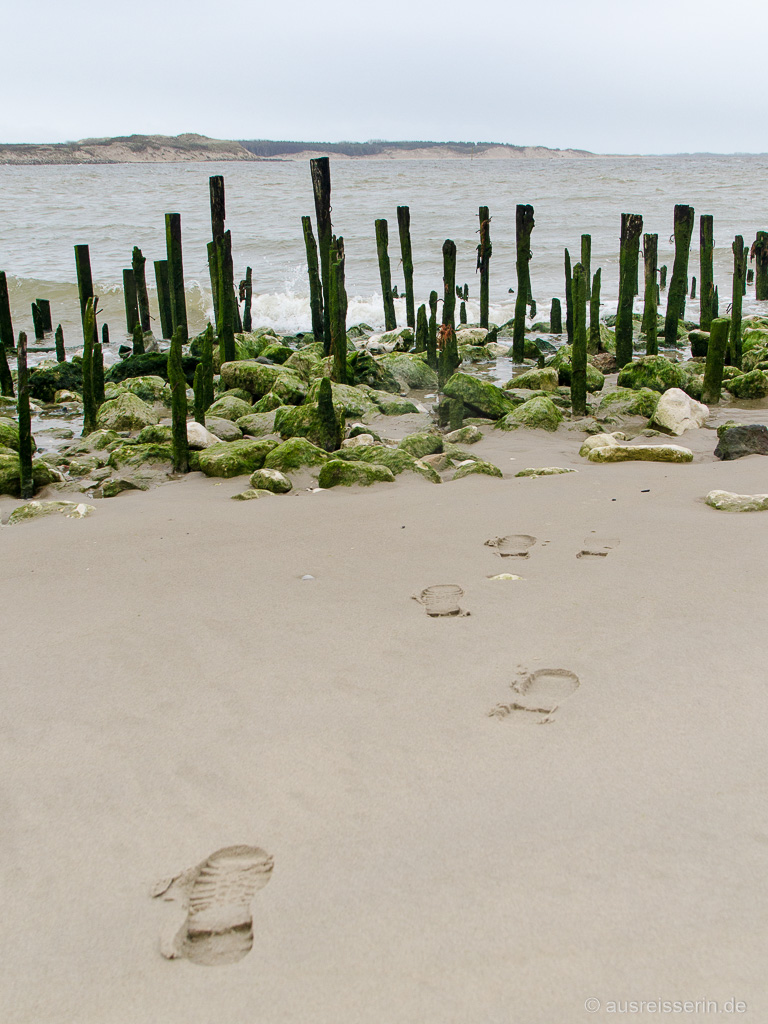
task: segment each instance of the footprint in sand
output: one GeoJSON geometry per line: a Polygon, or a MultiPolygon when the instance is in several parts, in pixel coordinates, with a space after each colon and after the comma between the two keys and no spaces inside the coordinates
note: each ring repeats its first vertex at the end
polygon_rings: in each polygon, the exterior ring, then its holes
{"type": "Polygon", "coordinates": [[[253,944],[253,929],[250,905],[255,893],[268,883],[273,867],[273,858],[260,848],[241,845],[220,849],[198,865],[173,878],[158,883],[152,892],[153,897],[161,896],[176,904],[177,913],[161,935],[161,954],[169,959],[186,958],[197,964],[211,966],[235,963],[248,954],[253,944]]]}
{"type": "Polygon", "coordinates": [[[583,548],[576,555],[577,558],[607,557],[608,553],[620,544],[619,538],[613,538],[599,537],[593,534],[583,540],[583,548]]]}
{"type": "Polygon", "coordinates": [[[511,703],[497,705],[488,712],[489,717],[505,718],[513,713],[544,716],[538,720],[538,724],[550,723],[559,706],[577,690],[580,684],[578,677],[571,671],[563,669],[540,669],[530,673],[521,675],[520,679],[510,684],[516,699],[511,703]]]}
{"type": "Polygon", "coordinates": [[[470,613],[462,609],[459,602],[464,593],[463,589],[457,585],[449,584],[429,586],[419,594],[412,595],[413,599],[424,605],[427,615],[431,617],[447,617],[468,616],[470,613]]]}
{"type": "Polygon", "coordinates": [[[494,549],[495,553],[501,557],[529,558],[529,550],[536,542],[535,536],[520,534],[515,534],[487,540],[484,545],[494,549]]]}

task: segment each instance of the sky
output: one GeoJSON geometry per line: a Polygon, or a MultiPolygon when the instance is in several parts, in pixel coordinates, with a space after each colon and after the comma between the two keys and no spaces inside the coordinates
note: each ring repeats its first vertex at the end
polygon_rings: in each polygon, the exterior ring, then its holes
{"type": "Polygon", "coordinates": [[[323,141],[409,140],[491,142],[585,149],[601,153],[768,152],[764,90],[754,61],[768,43],[768,4],[763,0],[556,0],[376,0],[134,0],[129,4],[91,0],[28,0],[6,6],[3,15],[5,43],[0,70],[0,142],[57,142],[117,135],[198,133],[218,138],[323,141]]]}

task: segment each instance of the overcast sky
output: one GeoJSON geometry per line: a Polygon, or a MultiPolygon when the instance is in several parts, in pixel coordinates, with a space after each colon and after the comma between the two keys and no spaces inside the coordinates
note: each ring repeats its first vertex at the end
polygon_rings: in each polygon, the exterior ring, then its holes
{"type": "Polygon", "coordinates": [[[762,61],[768,39],[768,4],[763,0],[542,0],[388,0],[217,0],[138,0],[118,5],[112,0],[29,0],[4,6],[4,50],[0,64],[0,142],[42,142],[142,133],[173,135],[190,131],[220,138],[328,141],[382,139],[489,141],[619,153],[768,152],[762,61]]]}

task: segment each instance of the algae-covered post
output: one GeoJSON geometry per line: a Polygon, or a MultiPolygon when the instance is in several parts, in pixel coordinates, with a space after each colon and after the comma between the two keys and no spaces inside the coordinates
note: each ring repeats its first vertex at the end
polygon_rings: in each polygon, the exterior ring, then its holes
{"type": "Polygon", "coordinates": [[[60,323],[56,329],[55,334],[56,356],[57,362],[62,363],[66,361],[66,353],[64,343],[64,338],[62,325],[60,323]]]}
{"type": "Polygon", "coordinates": [[[719,295],[718,288],[716,285],[713,292],[712,305],[711,310],[713,319],[718,318],[719,314],[719,295]]]}
{"type": "Polygon", "coordinates": [[[646,234],[643,237],[644,267],[645,290],[644,299],[643,330],[646,336],[646,355],[658,355],[657,324],[657,270],[658,234],[646,234]]]}
{"type": "Polygon", "coordinates": [[[415,329],[416,323],[413,277],[414,273],[410,232],[410,211],[408,206],[398,206],[397,211],[399,234],[405,285],[406,309],[406,322],[411,329],[415,329]]]}
{"type": "Polygon", "coordinates": [[[96,298],[90,296],[87,301],[83,320],[84,342],[82,363],[83,384],[82,388],[83,404],[83,425],[82,436],[84,437],[96,430],[97,407],[95,399],[93,383],[93,356],[96,339],[95,314],[96,298]]]}
{"type": "Polygon", "coordinates": [[[690,293],[690,298],[695,301],[696,295],[697,280],[694,275],[691,280],[690,293]]]}
{"type": "Polygon", "coordinates": [[[744,245],[743,236],[737,235],[734,240],[732,247],[734,259],[729,351],[731,364],[739,368],[742,364],[742,345],[741,330],[743,295],[743,285],[746,274],[747,253],[744,245]]]}
{"type": "Polygon", "coordinates": [[[17,372],[18,392],[17,403],[19,438],[20,495],[22,499],[32,498],[34,494],[34,487],[32,461],[32,441],[27,360],[27,335],[22,331],[19,335],[17,350],[17,372]]]}
{"type": "Polygon", "coordinates": [[[203,393],[204,409],[207,410],[214,401],[213,344],[213,325],[209,322],[202,337],[202,341],[201,360],[200,365],[202,369],[203,385],[203,393]]]}
{"type": "Polygon", "coordinates": [[[551,302],[550,317],[550,333],[557,334],[562,333],[562,315],[560,299],[558,298],[553,298],[551,302]]]}
{"type": "Polygon", "coordinates": [[[93,347],[92,368],[92,381],[94,400],[97,410],[105,402],[105,378],[102,343],[96,342],[93,347]]]}
{"type": "Polygon", "coordinates": [[[586,274],[582,265],[578,263],[573,267],[572,286],[574,313],[574,337],[572,351],[571,384],[571,401],[573,414],[577,416],[585,416],[587,411],[587,317],[586,274]]]}
{"type": "Polygon", "coordinates": [[[45,331],[43,323],[43,315],[36,301],[31,304],[31,308],[33,323],[33,327],[36,341],[44,340],[45,335],[45,331]]]}
{"type": "Polygon", "coordinates": [[[235,311],[234,272],[231,248],[231,232],[227,230],[217,244],[218,266],[219,317],[218,332],[221,363],[233,361],[236,355],[234,335],[235,331],[235,311]]]}
{"type": "Polygon", "coordinates": [[[313,335],[315,343],[322,343],[324,339],[323,306],[323,297],[319,266],[317,246],[309,216],[302,216],[302,225],[306,252],[310,292],[310,303],[313,335]]]}
{"type": "Polygon", "coordinates": [[[436,371],[438,367],[437,340],[437,316],[438,294],[434,290],[430,292],[429,300],[430,314],[428,324],[427,346],[426,347],[428,365],[436,371]]]}
{"type": "Polygon", "coordinates": [[[109,328],[108,324],[104,323],[102,326],[102,347],[108,347],[110,343],[109,328]]]}
{"type": "Polygon", "coordinates": [[[535,225],[533,206],[526,204],[517,204],[516,209],[516,261],[518,290],[516,298],[513,332],[513,345],[512,358],[515,363],[522,363],[524,358],[525,332],[525,323],[526,311],[531,290],[530,280],[531,234],[535,225]]]}
{"type": "Polygon", "coordinates": [[[390,261],[388,251],[388,222],[384,219],[376,219],[375,224],[375,229],[378,261],[382,293],[386,331],[395,330],[397,325],[392,290],[390,261]]]}
{"type": "Polygon", "coordinates": [[[755,259],[755,299],[760,300],[768,299],[768,231],[758,231],[749,256],[755,259]]]}
{"type": "Polygon", "coordinates": [[[588,353],[595,354],[599,351],[601,342],[600,329],[600,322],[601,268],[597,268],[592,278],[590,297],[589,301],[590,315],[588,345],[588,353]]]}
{"type": "Polygon", "coordinates": [[[126,328],[128,333],[133,335],[136,326],[139,322],[139,314],[134,273],[132,269],[122,269],[124,298],[126,318],[126,328]]]}
{"type": "Polygon", "coordinates": [[[586,297],[588,301],[591,297],[591,243],[592,239],[590,234],[581,234],[581,262],[584,272],[586,297]]]}
{"type": "Polygon", "coordinates": [[[172,335],[172,316],[170,298],[170,286],[167,260],[154,261],[155,276],[157,289],[162,339],[169,339],[172,335]]]}
{"type": "Polygon", "coordinates": [[[35,300],[41,315],[43,328],[44,332],[48,333],[52,331],[51,306],[49,300],[39,298],[35,300]]]}
{"type": "Polygon", "coordinates": [[[252,269],[249,265],[246,269],[246,276],[244,280],[243,294],[244,304],[242,323],[243,332],[249,333],[252,329],[252,269]]]}
{"type": "Polygon", "coordinates": [[[329,296],[330,301],[331,351],[333,358],[332,377],[335,382],[341,384],[347,384],[347,339],[346,330],[347,296],[345,286],[345,258],[343,237],[332,236],[331,245],[330,285],[329,296]]]}
{"type": "Polygon", "coordinates": [[[194,405],[193,405],[195,421],[205,427],[205,386],[203,368],[202,363],[199,363],[195,370],[193,382],[194,405]]]}
{"type": "Polygon", "coordinates": [[[224,179],[222,175],[214,175],[209,177],[209,189],[211,224],[212,237],[214,244],[218,243],[224,235],[226,215],[224,179]]]}
{"type": "Polygon", "coordinates": [[[477,269],[480,274],[480,326],[487,330],[489,325],[489,296],[490,262],[492,254],[492,245],[490,237],[490,223],[489,208],[482,205],[479,209],[479,228],[480,240],[477,250],[477,269]]]}
{"type": "Polygon", "coordinates": [[[466,304],[464,300],[460,301],[459,320],[460,324],[465,325],[467,324],[467,319],[466,304]]]}
{"type": "Polygon", "coordinates": [[[132,334],[132,355],[138,355],[145,353],[144,337],[142,328],[140,323],[138,321],[134,327],[132,334]]]}
{"type": "Polygon", "coordinates": [[[310,166],[315,205],[323,298],[324,333],[323,338],[325,356],[329,355],[331,347],[329,293],[330,269],[330,257],[332,233],[331,214],[331,188],[330,165],[328,156],[310,160],[310,166]]]}
{"type": "Polygon", "coordinates": [[[186,393],[187,383],[182,364],[182,345],[184,337],[182,328],[177,328],[174,332],[168,356],[168,377],[171,390],[173,468],[176,473],[186,473],[189,469],[189,455],[187,429],[187,400],[186,393]]]}
{"type": "Polygon", "coordinates": [[[688,276],[688,265],[690,244],[694,223],[694,208],[686,205],[676,205],[674,209],[674,231],[675,255],[669,289],[664,332],[666,345],[676,345],[678,334],[678,323],[685,315],[685,293],[688,276]]]}
{"type": "Polygon", "coordinates": [[[730,323],[729,318],[717,318],[712,320],[710,328],[710,336],[708,344],[702,394],[702,401],[707,404],[716,404],[720,401],[725,355],[729,337],[730,323]]]}
{"type": "Polygon", "coordinates": [[[456,296],[455,292],[456,246],[452,240],[446,239],[442,248],[443,260],[444,290],[442,324],[455,329],[455,310],[456,296]]]}
{"type": "Polygon", "coordinates": [[[566,315],[566,333],[568,345],[573,343],[573,307],[572,284],[572,271],[569,251],[566,247],[564,251],[565,287],[566,315]]]}
{"type": "Polygon", "coordinates": [[[165,217],[166,231],[166,242],[173,332],[180,328],[182,332],[183,344],[188,340],[188,327],[182,255],[181,215],[177,213],[167,213],[165,217]]]}
{"type": "Polygon", "coordinates": [[[667,277],[668,269],[666,265],[662,265],[659,272],[659,281],[660,289],[666,289],[667,283],[667,277]]]}
{"type": "Polygon", "coordinates": [[[151,331],[151,322],[149,301],[145,270],[146,259],[139,247],[134,246],[132,253],[132,268],[134,276],[139,318],[142,328],[146,332],[151,331]]]}
{"type": "MultiPolygon", "coordinates": [[[[89,299],[94,298],[89,249],[87,244],[74,245],[79,298],[81,311],[81,321],[85,331],[85,313],[87,305],[89,299]]],[[[96,342],[96,323],[94,315],[91,329],[94,336],[92,341],[96,342]]]]}
{"type": "Polygon", "coordinates": [[[414,352],[427,352],[428,330],[426,307],[423,303],[419,307],[417,312],[415,336],[414,352]]]}
{"type": "Polygon", "coordinates": [[[750,285],[754,283],[754,269],[749,267],[747,274],[746,283],[750,285]]]}
{"type": "Polygon", "coordinates": [[[12,351],[15,346],[15,341],[11,314],[9,298],[6,275],[5,271],[0,271],[0,342],[8,351],[12,351]]]}
{"type": "Polygon", "coordinates": [[[616,360],[619,367],[623,367],[632,360],[633,348],[633,303],[637,279],[639,256],[639,243],[643,225],[642,215],[634,214],[621,214],[621,223],[619,293],[615,327],[616,341],[616,360]]]}

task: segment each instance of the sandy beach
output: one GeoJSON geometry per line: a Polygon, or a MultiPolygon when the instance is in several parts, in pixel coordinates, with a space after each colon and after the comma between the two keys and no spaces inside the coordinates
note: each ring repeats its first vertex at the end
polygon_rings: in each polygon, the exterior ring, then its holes
{"type": "MultiPolygon", "coordinates": [[[[247,480],[216,481],[196,473],[149,491],[96,502],[96,513],[81,522],[56,516],[0,530],[5,643],[2,728],[4,963],[0,995],[3,1024],[340,1024],[496,1024],[611,1019],[611,1000],[744,1000],[748,1019],[763,1019],[765,925],[760,889],[766,865],[764,722],[768,701],[758,621],[766,596],[763,516],[717,512],[702,502],[712,487],[748,494],[767,491],[761,456],[717,462],[714,429],[690,430],[678,441],[695,451],[694,463],[595,465],[577,455],[583,434],[562,427],[557,433],[488,431],[472,451],[504,469],[504,480],[478,476],[436,486],[410,472],[375,487],[308,491],[244,503],[228,500],[247,480]],[[238,843],[259,848],[275,860],[269,883],[252,896],[253,949],[237,963],[212,967],[160,956],[160,937],[178,909],[152,887],[238,843]],[[489,712],[516,699],[512,686],[541,668],[573,672],[579,684],[552,715],[489,712]],[[461,586],[463,616],[431,619],[411,595],[441,582],[461,586]],[[527,558],[502,558],[485,541],[518,533],[536,538],[527,558]],[[579,472],[538,479],[515,479],[522,468],[556,465],[579,472]],[[575,557],[590,547],[608,554],[575,557]]],[[[765,402],[727,412],[743,422],[768,422],[765,402]]],[[[19,501],[2,497],[3,521],[19,501]]]]}

